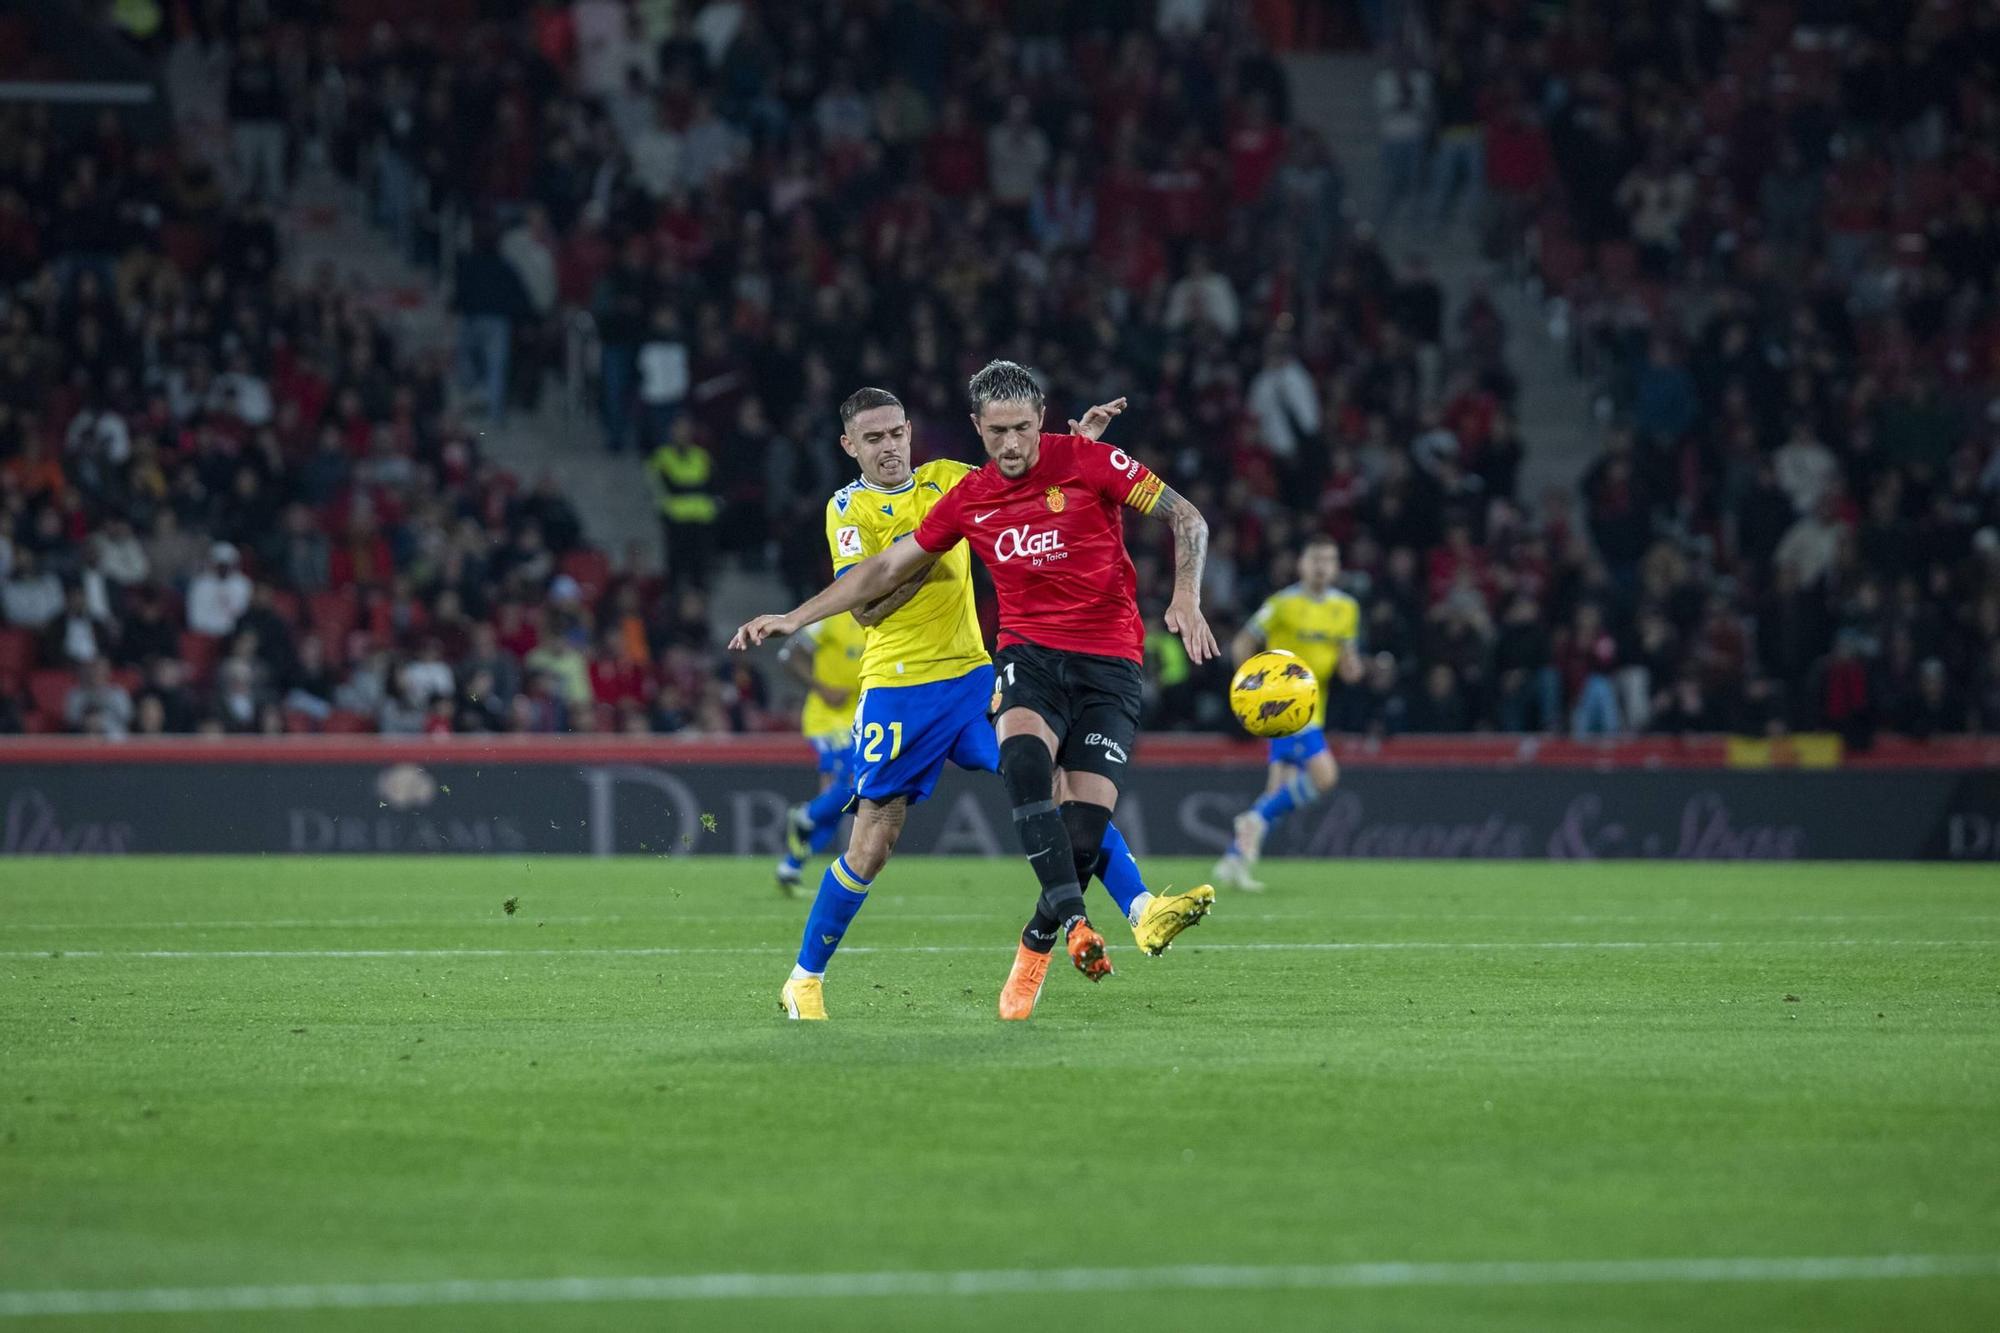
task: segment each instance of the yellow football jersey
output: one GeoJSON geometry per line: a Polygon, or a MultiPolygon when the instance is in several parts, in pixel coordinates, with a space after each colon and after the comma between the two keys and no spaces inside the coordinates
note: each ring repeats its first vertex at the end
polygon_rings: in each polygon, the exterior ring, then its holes
{"type": "MultiPolygon", "coordinates": [[[[990,661],[976,613],[968,544],[960,543],[936,561],[919,591],[887,620],[867,631],[861,667],[861,687],[913,685],[956,678],[990,661]]],[[[827,537],[837,578],[863,559],[910,535],[936,502],[975,468],[954,460],[938,460],[918,466],[909,482],[893,491],[879,490],[859,479],[832,496],[826,508],[827,537]]]]}
{"type": "Polygon", "coordinates": [[[811,640],[813,673],[817,681],[849,691],[845,700],[839,705],[829,705],[816,693],[808,691],[802,715],[801,730],[806,737],[835,737],[851,733],[860,689],[861,666],[866,632],[849,614],[843,613],[809,627],[801,635],[811,640]]]}
{"type": "Polygon", "coordinates": [[[1334,587],[1316,597],[1296,583],[1273,594],[1262,605],[1249,622],[1262,633],[1267,647],[1296,653],[1313,670],[1322,686],[1312,725],[1324,724],[1326,700],[1341,653],[1358,639],[1360,628],[1359,606],[1354,598],[1334,587]]]}

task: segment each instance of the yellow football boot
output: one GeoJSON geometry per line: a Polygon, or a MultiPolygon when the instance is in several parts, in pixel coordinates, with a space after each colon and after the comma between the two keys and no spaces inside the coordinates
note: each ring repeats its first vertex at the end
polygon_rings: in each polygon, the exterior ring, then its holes
{"type": "Polygon", "coordinates": [[[1133,927],[1135,941],[1144,953],[1156,956],[1166,951],[1177,936],[1185,929],[1198,924],[1211,910],[1215,901],[1215,891],[1210,885],[1200,885],[1184,893],[1155,895],[1133,927]]]}
{"type": "Polygon", "coordinates": [[[782,990],[780,1002],[791,1020],[823,1020],[828,1018],[823,995],[823,979],[818,976],[788,979],[782,990]]]}

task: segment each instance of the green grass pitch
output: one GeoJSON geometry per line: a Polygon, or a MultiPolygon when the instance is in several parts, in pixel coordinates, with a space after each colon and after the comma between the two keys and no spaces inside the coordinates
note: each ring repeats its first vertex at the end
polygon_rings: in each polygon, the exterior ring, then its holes
{"type": "MultiPolygon", "coordinates": [[[[765,865],[738,861],[266,860],[11,861],[0,883],[0,1329],[1174,1328],[1951,1330],[2000,1327],[2000,884],[1990,868],[1273,863],[1266,895],[1233,895],[1164,959],[1144,959],[1105,907],[1118,975],[1100,986],[1054,972],[1034,1022],[1001,1025],[993,1007],[1031,893],[1018,861],[899,861],[885,873],[827,980],[832,1024],[786,1024],[775,1006],[806,908],[773,892],[765,865]],[[530,1304],[495,1287],[493,1303],[351,1310],[307,1292],[301,1309],[49,1316],[18,1303],[23,1293],[580,1278],[733,1273],[796,1275],[1201,1267],[1254,1269],[1236,1289],[926,1291],[530,1304]],[[1486,1280],[1454,1264],[1971,1256],[1957,1275],[1716,1282],[1674,1268],[1617,1283],[1486,1280]],[[1391,1286],[1288,1286],[1280,1265],[1440,1264],[1391,1286]]],[[[1199,865],[1154,861],[1152,881],[1190,883],[1199,865]]]]}

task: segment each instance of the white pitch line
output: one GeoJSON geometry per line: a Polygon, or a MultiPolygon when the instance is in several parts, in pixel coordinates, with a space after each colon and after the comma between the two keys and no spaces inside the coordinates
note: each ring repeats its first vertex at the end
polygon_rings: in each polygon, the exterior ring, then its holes
{"type": "MultiPolygon", "coordinates": [[[[769,955],[777,946],[577,946],[573,947],[197,950],[48,949],[0,951],[0,959],[366,959],[432,958],[733,956],[769,955]]],[[[1553,951],[1770,948],[2000,948],[2000,938],[1987,939],[1895,940],[1843,939],[1687,941],[1473,941],[1187,942],[1189,951],[1259,951],[1360,952],[1415,950],[1458,951],[1553,951]]],[[[1005,950],[1005,945],[850,946],[842,954],[988,954],[1005,950]]]]}
{"type": "MultiPolygon", "coordinates": [[[[626,916],[536,916],[525,914],[512,920],[498,915],[488,918],[447,917],[403,918],[347,918],[315,919],[303,918],[158,921],[36,922],[7,922],[4,929],[25,931],[96,930],[102,929],[217,930],[252,929],[470,927],[486,929],[517,929],[531,918],[538,925],[571,926],[628,923],[640,919],[626,916]]],[[[773,919],[794,920],[799,914],[776,910],[724,914],[669,914],[672,923],[753,923],[773,919]]],[[[991,922],[1003,919],[1002,914],[940,913],[913,913],[897,910],[898,920],[991,922]]],[[[1256,919],[1296,919],[1289,917],[1270,917],[1256,919]]]]}
{"type": "MultiPolygon", "coordinates": [[[[516,918],[448,916],[391,918],[381,917],[49,922],[8,922],[0,929],[14,931],[332,929],[469,927],[481,929],[518,929],[532,914],[516,918]]],[[[1454,922],[1509,922],[1583,925],[1686,924],[1681,918],[1657,915],[1562,915],[1400,912],[1396,913],[1343,913],[1332,923],[1417,921],[1435,925],[1443,916],[1454,922]]],[[[1732,922],[1842,924],[1869,923],[1982,924],[2000,921],[2000,915],[1937,915],[1914,911],[1900,914],[1848,915],[1777,914],[1762,916],[1703,914],[1707,923],[1732,922]]],[[[767,907],[739,913],[687,914],[668,912],[672,924],[754,923],[794,919],[799,913],[786,911],[781,901],[767,907]]],[[[532,916],[538,925],[567,927],[659,922],[659,916],[604,915],[600,916],[532,916]]],[[[929,913],[895,910],[898,920],[932,922],[996,922],[1008,919],[1004,913],[929,913]]],[[[1231,913],[1229,921],[1313,923],[1324,918],[1300,913],[1231,913]]]]}
{"type": "Polygon", "coordinates": [[[1741,1283],[1790,1283],[2000,1276],[2000,1254],[1918,1255],[1776,1258],[1741,1257],[1569,1261],[1381,1262],[1328,1265],[1195,1265],[1155,1268],[1100,1268],[798,1273],[717,1273],[649,1276],[97,1290],[0,1291],[0,1317],[247,1312],[290,1310],[538,1305],[774,1299],[927,1298],[1160,1291],[1381,1289],[1741,1283]]]}

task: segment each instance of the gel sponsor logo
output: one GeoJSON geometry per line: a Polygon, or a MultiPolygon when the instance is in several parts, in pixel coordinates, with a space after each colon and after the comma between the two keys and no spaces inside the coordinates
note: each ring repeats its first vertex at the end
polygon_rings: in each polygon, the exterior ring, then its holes
{"type": "Polygon", "coordinates": [[[994,553],[997,560],[1004,563],[1020,557],[1047,558],[1058,552],[1065,552],[1060,533],[1055,531],[1034,532],[1029,524],[1018,527],[1002,529],[995,541],[994,553]]]}

